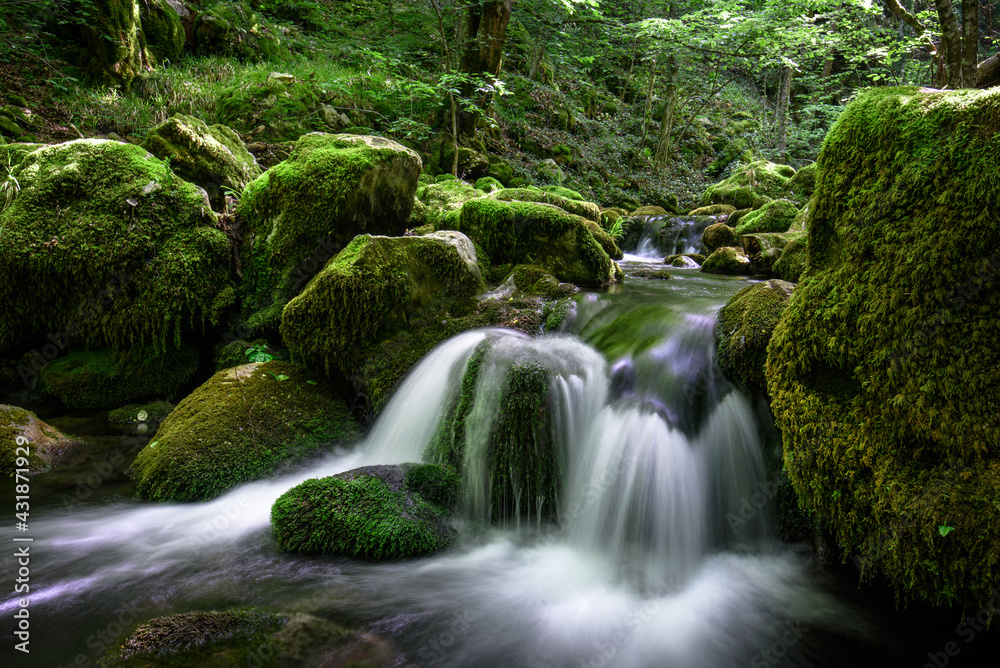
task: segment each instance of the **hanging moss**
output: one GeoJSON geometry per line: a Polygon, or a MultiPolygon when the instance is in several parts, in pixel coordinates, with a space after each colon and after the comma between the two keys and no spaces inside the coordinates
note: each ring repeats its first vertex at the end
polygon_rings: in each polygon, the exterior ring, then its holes
{"type": "Polygon", "coordinates": [[[460,391],[454,405],[450,406],[439,424],[437,432],[427,447],[423,459],[428,462],[446,465],[462,473],[465,456],[465,433],[466,421],[474,405],[476,386],[483,363],[492,350],[492,342],[485,338],[475,349],[467,364],[460,391]]]}
{"type": "Polygon", "coordinates": [[[716,324],[716,337],[718,345],[717,360],[721,369],[731,378],[760,391],[766,391],[765,369],[768,343],[792,292],[794,285],[780,280],[771,280],[747,286],[731,298],[718,314],[716,324]]]}
{"type": "Polygon", "coordinates": [[[1000,387],[997,383],[1000,292],[998,286],[1000,230],[992,216],[1000,207],[1000,94],[999,90],[942,92],[905,88],[871,89],[852,102],[831,129],[820,154],[808,236],[808,265],[770,343],[767,374],[776,422],[784,436],[784,464],[801,501],[831,529],[845,553],[857,556],[865,578],[884,573],[901,597],[982,606],[1000,586],[1000,413],[1000,387]]]}
{"type": "Polygon", "coordinates": [[[166,355],[158,355],[150,348],[140,349],[124,354],[116,354],[107,350],[79,352],[72,352],[47,364],[40,372],[41,386],[44,392],[56,398],[69,409],[106,409],[158,398],[176,398],[180,390],[194,377],[199,361],[197,350],[184,344],[181,348],[166,355]]]}
{"type": "Polygon", "coordinates": [[[405,464],[401,466],[368,466],[321,479],[310,479],[286,492],[274,503],[271,513],[271,524],[279,547],[286,551],[308,554],[342,555],[356,558],[383,560],[423,556],[449,547],[458,536],[447,521],[448,509],[436,502],[454,503],[458,493],[459,478],[453,471],[435,464],[425,465],[405,464]]]}
{"type": "Polygon", "coordinates": [[[136,492],[140,497],[153,500],[194,501],[210,499],[240,484],[262,478],[337,444],[351,443],[360,437],[360,431],[344,404],[324,382],[298,365],[274,361],[260,364],[250,364],[219,372],[178,404],[158,428],[153,441],[140,452],[128,472],[136,482],[136,492]]]}
{"type": "Polygon", "coordinates": [[[93,138],[46,147],[28,154],[12,172],[21,184],[20,194],[0,216],[0,350],[28,344],[51,332],[79,333],[85,341],[123,351],[151,343],[159,350],[179,346],[183,334],[217,322],[222,312],[233,302],[229,246],[198,188],[176,177],[168,167],[138,146],[93,138]]]}

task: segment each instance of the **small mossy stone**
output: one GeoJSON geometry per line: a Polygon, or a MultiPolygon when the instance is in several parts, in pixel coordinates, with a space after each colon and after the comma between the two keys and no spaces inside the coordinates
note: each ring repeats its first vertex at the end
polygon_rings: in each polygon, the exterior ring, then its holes
{"type": "Polygon", "coordinates": [[[641,267],[630,272],[627,276],[631,277],[652,280],[670,280],[672,277],[669,272],[663,269],[659,269],[647,267],[641,267]]]}
{"type": "Polygon", "coordinates": [[[354,443],[360,436],[360,430],[344,403],[323,380],[300,366],[285,362],[253,363],[218,372],[178,404],[157,429],[154,440],[139,453],[127,473],[135,480],[137,495],[146,499],[164,501],[199,501],[213,498],[238,485],[258,479],[295,465],[336,445],[354,443]]]}
{"type": "Polygon", "coordinates": [[[154,423],[161,423],[176,405],[166,402],[151,402],[144,404],[132,404],[109,411],[108,416],[108,422],[112,424],[138,424],[143,422],[154,423]]]}
{"type": "Polygon", "coordinates": [[[714,204],[711,205],[700,207],[690,211],[688,214],[689,216],[716,215],[723,215],[728,216],[736,212],[736,207],[726,204],[714,204]]]}
{"type": "Polygon", "coordinates": [[[668,211],[662,207],[658,206],[643,206],[635,209],[628,214],[629,217],[654,216],[663,216],[668,215],[668,211]]]}
{"type": "Polygon", "coordinates": [[[731,275],[749,274],[752,264],[742,248],[730,247],[721,247],[712,252],[701,266],[700,271],[707,273],[731,275]]]}
{"type": "Polygon", "coordinates": [[[505,186],[497,179],[489,176],[483,177],[476,180],[475,185],[475,189],[490,193],[504,189],[505,186]]]}
{"type": "Polygon", "coordinates": [[[710,254],[719,248],[726,247],[735,247],[738,242],[738,237],[734,230],[725,223],[716,223],[707,227],[702,235],[702,243],[710,254]]]}
{"type": "Polygon", "coordinates": [[[70,409],[107,409],[157,398],[174,398],[196,373],[199,360],[197,351],[186,343],[178,350],[172,350],[164,355],[158,355],[150,348],[135,350],[125,354],[116,354],[108,350],[72,352],[47,364],[40,372],[41,387],[45,393],[57,399],[70,409]]]}
{"type": "Polygon", "coordinates": [[[579,192],[562,186],[552,185],[542,186],[540,190],[568,199],[581,201],[585,199],[583,195],[579,192]]]}
{"type": "Polygon", "coordinates": [[[79,442],[37,418],[35,414],[23,408],[0,404],[0,464],[13,475],[15,469],[28,469],[30,474],[41,473],[60,463],[79,442]],[[19,462],[19,458],[23,458],[26,463],[19,462]]]}
{"type": "Polygon", "coordinates": [[[766,203],[761,207],[741,217],[734,231],[737,236],[754,233],[767,232],[779,233],[788,231],[799,212],[798,208],[793,201],[785,199],[779,199],[766,203]]]}
{"type": "Polygon", "coordinates": [[[729,204],[739,209],[752,207],[755,200],[760,196],[779,197],[784,190],[790,177],[795,173],[793,168],[764,161],[757,161],[739,166],[728,179],[707,188],[702,198],[702,204],[707,205],[719,203],[729,204]]]}
{"type": "Polygon", "coordinates": [[[372,560],[388,560],[423,556],[445,549],[454,543],[458,535],[448,522],[448,511],[425,497],[422,492],[427,492],[436,499],[448,501],[457,496],[458,476],[437,465],[443,472],[435,476],[427,469],[414,469],[404,466],[369,466],[321,479],[310,479],[291,489],[276,500],[271,511],[271,525],[279,547],[285,551],[307,554],[339,555],[372,560]]]}
{"type": "Polygon", "coordinates": [[[785,281],[773,279],[768,281],[747,286],[730,299],[719,312],[716,320],[717,358],[720,367],[730,378],[759,391],[766,391],[767,383],[765,375],[768,343],[795,286],[785,281]]]}
{"type": "Polygon", "coordinates": [[[514,176],[514,172],[512,167],[506,161],[495,158],[491,158],[487,172],[487,176],[494,178],[506,187],[517,187],[522,184],[515,185],[513,182],[514,176]]]}

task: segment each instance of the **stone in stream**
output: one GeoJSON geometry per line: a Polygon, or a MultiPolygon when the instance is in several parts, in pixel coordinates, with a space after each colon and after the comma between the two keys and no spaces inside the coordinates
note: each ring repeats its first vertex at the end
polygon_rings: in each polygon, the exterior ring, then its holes
{"type": "Polygon", "coordinates": [[[717,358],[720,367],[730,378],[759,391],[766,391],[767,384],[765,374],[768,344],[795,286],[785,281],[774,279],[759,283],[755,283],[744,288],[729,300],[719,312],[716,320],[717,358]]]}
{"type": "Polygon", "coordinates": [[[13,478],[15,469],[27,469],[30,474],[41,473],[60,463],[81,442],[66,435],[42,421],[33,413],[23,408],[0,404],[0,464],[13,478]],[[28,462],[23,465],[18,463],[19,457],[24,457],[28,462]]]}
{"type": "Polygon", "coordinates": [[[795,174],[794,168],[786,165],[780,165],[761,160],[741,166],[727,179],[708,188],[703,195],[702,202],[704,206],[715,204],[728,204],[740,209],[753,206],[756,199],[762,195],[773,198],[780,197],[786,188],[790,178],[795,174]]]}
{"type": "Polygon", "coordinates": [[[751,262],[742,248],[728,247],[723,247],[715,250],[705,261],[701,266],[701,271],[707,273],[730,275],[750,274],[751,262]]]}
{"type": "Polygon", "coordinates": [[[782,433],[785,467],[802,504],[831,530],[844,553],[853,556],[865,579],[883,575],[902,598],[977,609],[994,599],[1000,583],[1000,406],[998,333],[1000,329],[1000,230],[994,215],[1000,208],[1000,89],[944,91],[905,87],[871,89],[849,104],[830,131],[820,152],[809,221],[806,269],[772,337],[768,353],[767,378],[775,420],[782,433]]]}

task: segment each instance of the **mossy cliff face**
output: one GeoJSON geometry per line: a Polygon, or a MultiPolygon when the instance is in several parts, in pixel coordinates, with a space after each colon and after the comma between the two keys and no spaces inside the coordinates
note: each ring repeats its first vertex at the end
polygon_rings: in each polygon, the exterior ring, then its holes
{"type": "Polygon", "coordinates": [[[451,468],[433,464],[405,464],[401,466],[368,466],[321,479],[311,479],[293,488],[280,497],[272,507],[271,522],[277,542],[282,550],[301,553],[337,555],[376,560],[395,559],[422,556],[449,547],[458,536],[447,520],[458,495],[460,478],[451,468]]]}
{"type": "MultiPolygon", "coordinates": [[[[471,242],[457,232],[440,232],[430,236],[386,237],[359,236],[327,264],[298,296],[288,303],[282,315],[281,334],[293,355],[325,368],[328,373],[353,378],[363,366],[374,346],[421,319],[423,313],[435,313],[436,322],[462,316],[475,309],[475,295],[483,289],[471,242]]],[[[378,381],[379,387],[386,382],[394,384],[409,367],[397,370],[399,377],[378,381]]],[[[375,388],[361,387],[366,394],[375,388]]]]}
{"type": "Polygon", "coordinates": [[[0,350],[33,344],[47,333],[60,332],[120,351],[151,343],[161,350],[180,345],[182,335],[216,322],[221,312],[233,301],[229,245],[198,188],[178,178],[167,166],[138,146],[103,140],[79,140],[36,150],[26,155],[13,171],[22,189],[12,204],[0,214],[0,350]]]}
{"type": "Polygon", "coordinates": [[[466,202],[457,221],[459,229],[471,238],[483,251],[489,261],[495,265],[535,264],[562,281],[585,286],[599,286],[614,282],[612,259],[597,241],[583,220],[552,205],[515,201],[506,202],[493,199],[477,199],[466,202]]]}
{"type": "Polygon", "coordinates": [[[16,469],[27,469],[32,474],[43,472],[55,465],[79,442],[66,435],[37,418],[33,413],[19,407],[0,404],[0,463],[12,478],[16,469]],[[27,461],[27,465],[17,462],[22,457],[27,461]],[[28,453],[25,458],[25,447],[28,453]]]}
{"type": "Polygon", "coordinates": [[[312,133],[299,138],[289,158],[266,172],[247,186],[238,208],[243,227],[242,259],[244,279],[241,289],[245,312],[265,310],[263,318],[276,328],[284,304],[302,289],[310,277],[333,255],[360,233],[402,235],[408,226],[421,165],[420,158],[415,152],[389,140],[376,137],[312,133]]]}
{"type": "Polygon", "coordinates": [[[938,603],[957,601],[974,605],[985,603],[1000,584],[1000,418],[1000,386],[996,381],[1000,303],[1000,230],[993,216],[1000,207],[1000,90],[943,92],[899,88],[870,90],[851,103],[829,133],[821,152],[808,234],[808,265],[769,345],[767,374],[776,422],[784,436],[784,464],[801,501],[831,528],[844,551],[857,556],[866,576],[883,572],[902,595],[938,603]]]}
{"type": "Polygon", "coordinates": [[[41,387],[45,393],[58,399],[69,409],[106,409],[157,398],[175,398],[184,385],[192,379],[198,367],[198,355],[195,349],[185,344],[178,350],[162,356],[156,356],[150,348],[140,349],[126,355],[117,355],[108,350],[74,352],[48,363],[40,372],[41,387]]]}
{"type": "Polygon", "coordinates": [[[794,168],[765,161],[759,161],[740,166],[729,178],[708,188],[702,198],[703,205],[720,204],[729,204],[738,209],[753,207],[756,199],[762,196],[773,198],[780,197],[795,172],[794,168]]]}
{"type": "Polygon", "coordinates": [[[335,444],[355,441],[360,434],[344,403],[320,380],[298,365],[275,361],[250,364],[219,372],[178,404],[160,425],[152,442],[139,453],[129,471],[136,483],[136,492],[141,497],[154,500],[191,501],[210,499],[240,484],[264,477],[285,466],[297,463],[335,444]]]}
{"type": "Polygon", "coordinates": [[[717,360],[721,368],[729,377],[757,390],[766,391],[765,369],[768,343],[794,288],[793,284],[780,280],[771,280],[747,286],[731,298],[719,312],[716,323],[716,336],[718,344],[717,360]]]}
{"type": "Polygon", "coordinates": [[[195,117],[177,114],[150,130],[142,146],[151,153],[167,162],[178,176],[205,189],[208,193],[214,210],[222,212],[225,204],[225,189],[241,192],[249,182],[260,176],[261,170],[241,139],[234,131],[223,125],[210,126],[195,117]]]}

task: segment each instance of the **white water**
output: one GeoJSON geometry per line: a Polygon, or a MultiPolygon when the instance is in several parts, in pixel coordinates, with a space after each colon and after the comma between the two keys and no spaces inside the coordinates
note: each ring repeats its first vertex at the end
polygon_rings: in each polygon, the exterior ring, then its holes
{"type": "MultiPolygon", "coordinates": [[[[863,634],[864,624],[853,612],[811,584],[804,558],[766,547],[767,515],[763,510],[735,528],[725,520],[765,482],[754,417],[746,399],[719,380],[707,391],[692,378],[717,378],[704,368],[712,364],[708,322],[696,315],[667,328],[661,341],[631,361],[637,375],[630,392],[610,393],[608,365],[603,356],[576,337],[561,334],[533,339],[502,330],[482,330],[458,335],[429,354],[403,383],[363,444],[353,452],[336,452],[307,472],[246,485],[216,500],[199,504],[112,504],[65,514],[53,511],[33,523],[39,568],[32,601],[63,625],[80,626],[79,638],[56,656],[64,662],[76,654],[97,617],[127,603],[140,607],[142,619],[175,611],[243,604],[368,620],[372,630],[392,638],[416,666],[635,666],[706,667],[747,665],[794,626],[831,633],[863,634]],[[383,564],[307,559],[277,553],[268,529],[270,506],[283,492],[307,478],[326,476],[364,465],[418,461],[459,388],[470,354],[487,337],[494,343],[476,389],[476,407],[469,419],[468,474],[473,517],[488,516],[488,474],[481,464],[485,430],[495,420],[505,372],[513,360],[541,363],[550,375],[554,438],[566,480],[559,516],[562,528],[525,534],[491,530],[456,550],[427,559],[383,564]],[[668,406],[686,407],[695,393],[710,406],[703,417],[689,418],[682,432],[668,406]]],[[[788,665],[818,665],[807,636],[789,651],[788,665]]],[[[5,616],[18,604],[11,598],[0,605],[5,616]]]]}
{"type": "Polygon", "coordinates": [[[701,238],[705,228],[717,221],[716,216],[652,216],[647,219],[645,227],[638,240],[634,254],[641,258],[660,258],[674,254],[697,253],[701,246],[701,238]],[[663,251],[661,245],[665,246],[663,251]]]}

